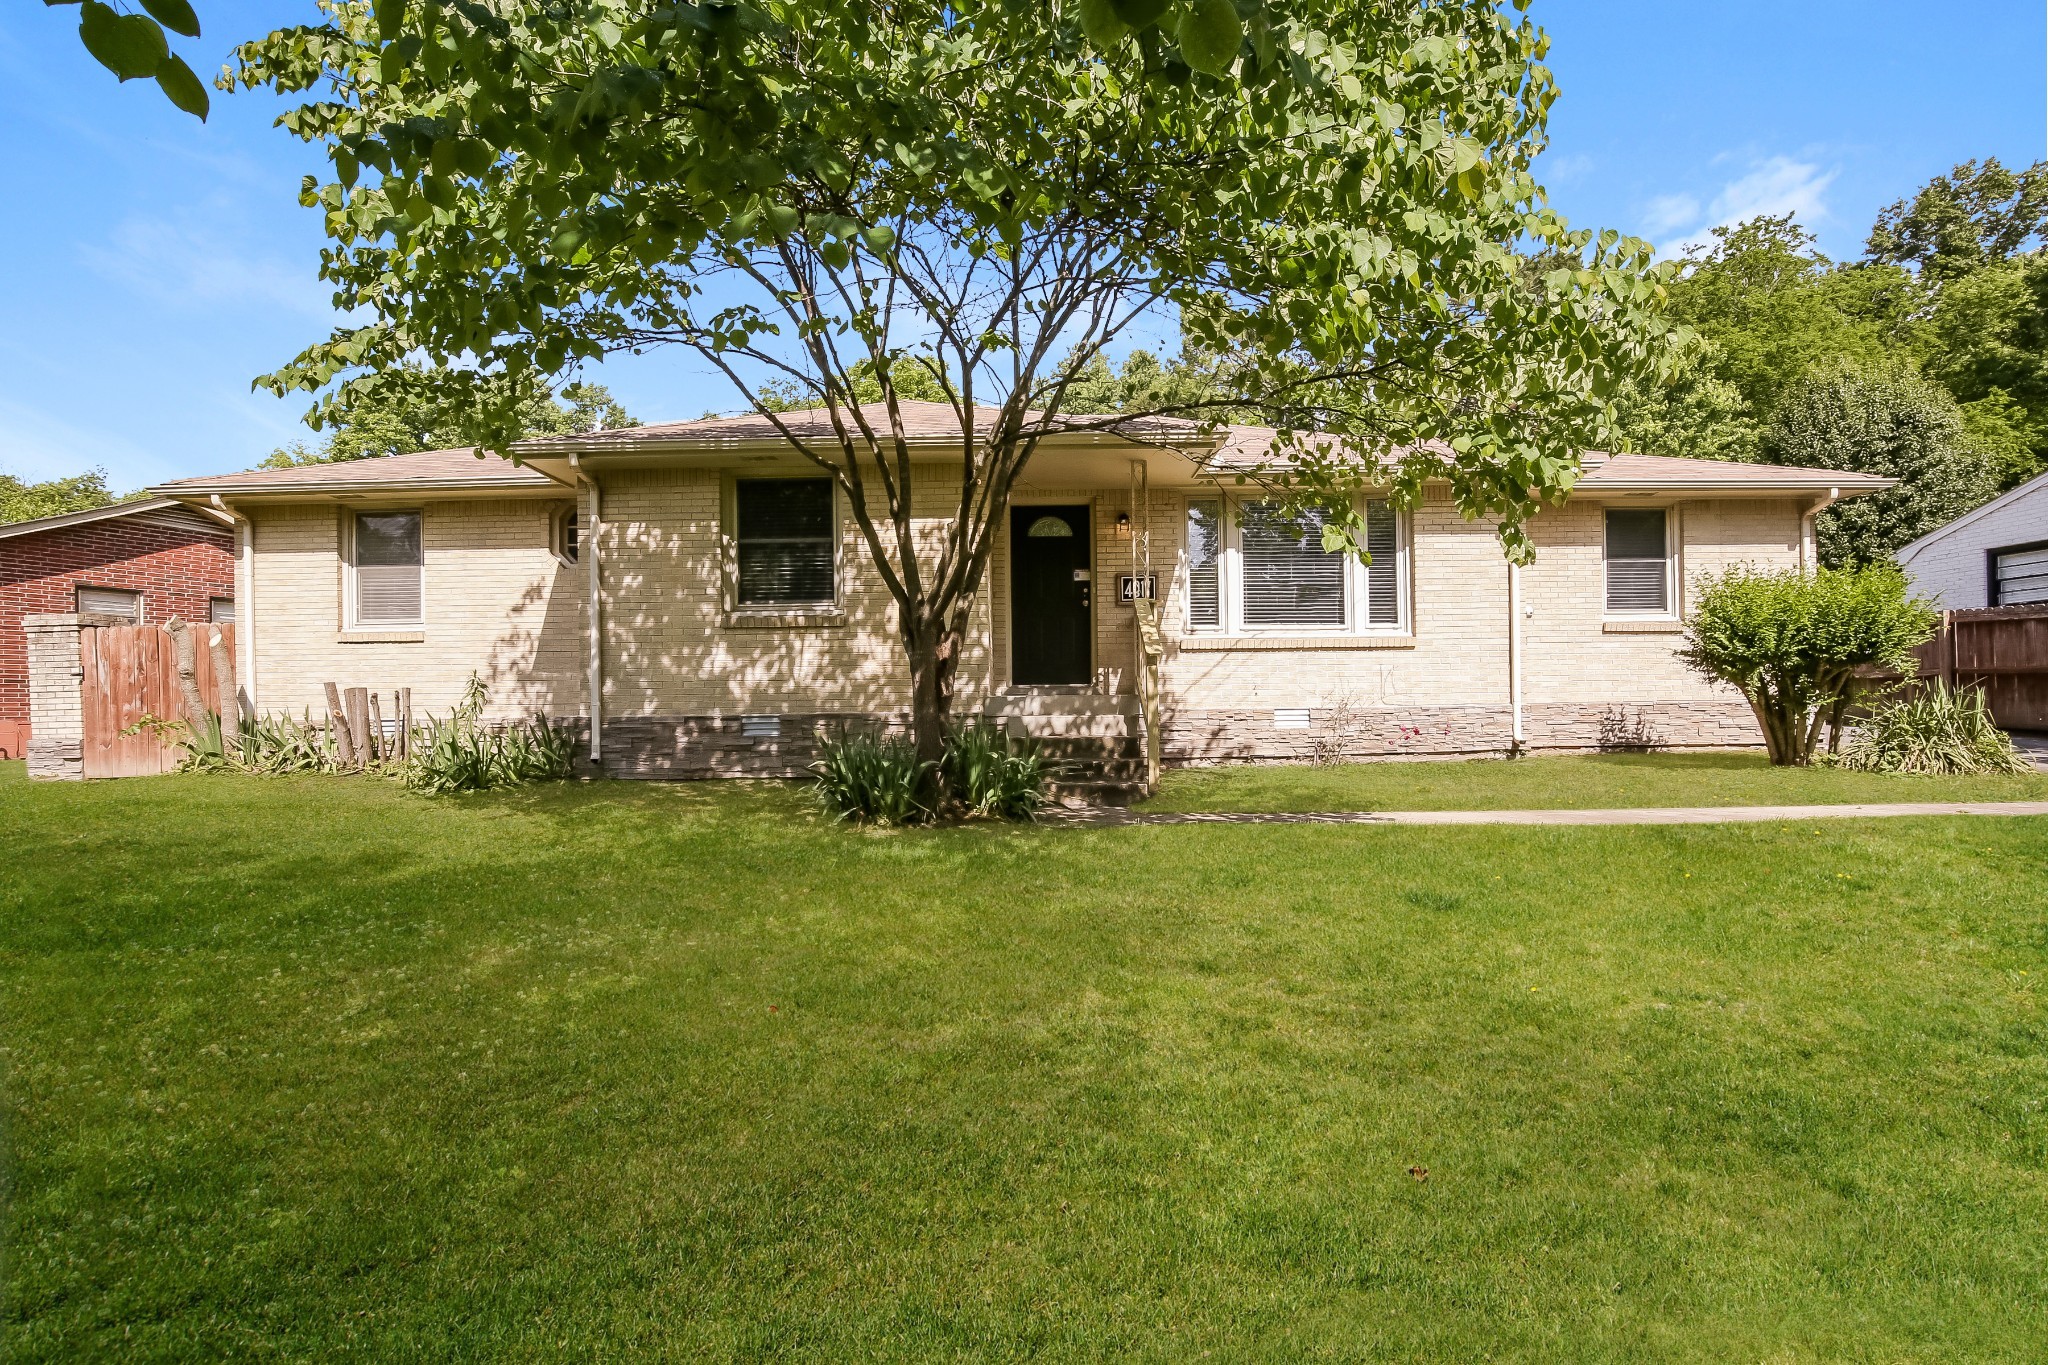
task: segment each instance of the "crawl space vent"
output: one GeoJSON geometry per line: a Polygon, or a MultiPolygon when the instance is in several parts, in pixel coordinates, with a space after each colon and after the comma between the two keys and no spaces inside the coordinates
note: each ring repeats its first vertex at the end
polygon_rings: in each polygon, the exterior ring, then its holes
{"type": "Polygon", "coordinates": [[[1273,712],[1273,724],[1275,729],[1306,729],[1310,727],[1311,713],[1308,708],[1279,708],[1273,712]]]}
{"type": "Polygon", "coordinates": [[[741,721],[742,735],[746,738],[757,739],[766,738],[771,739],[780,738],[782,731],[781,716],[742,716],[741,721]]]}

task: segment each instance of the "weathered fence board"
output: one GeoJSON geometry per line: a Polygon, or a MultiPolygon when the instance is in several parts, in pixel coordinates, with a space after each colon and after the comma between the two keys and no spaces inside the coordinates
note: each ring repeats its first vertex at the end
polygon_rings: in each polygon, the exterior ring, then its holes
{"type": "Polygon", "coordinates": [[[1993,718],[2008,730],[2048,730],[2048,605],[2034,605],[1945,612],[1935,636],[1919,649],[1920,677],[1941,679],[1953,685],[1982,687],[1993,718]]]}
{"type": "MultiPolygon", "coordinates": [[[[145,719],[174,722],[183,718],[172,638],[158,625],[135,626],[89,626],[79,630],[83,722],[82,771],[86,778],[124,777],[156,774],[175,770],[181,756],[179,749],[150,728],[138,728],[145,719]]],[[[216,713],[221,709],[210,651],[202,647],[195,651],[195,677],[201,696],[216,713]]],[[[232,626],[197,623],[194,632],[221,631],[232,657],[232,626]]]]}

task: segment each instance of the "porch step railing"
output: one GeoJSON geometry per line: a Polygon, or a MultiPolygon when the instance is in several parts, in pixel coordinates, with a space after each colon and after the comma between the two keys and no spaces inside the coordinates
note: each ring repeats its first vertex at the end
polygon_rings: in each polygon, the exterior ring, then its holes
{"type": "Polygon", "coordinates": [[[1137,626],[1139,695],[1144,733],[1145,784],[1148,793],[1156,792],[1159,784],[1162,752],[1160,710],[1161,689],[1160,668],[1164,647],[1157,600],[1142,598],[1135,602],[1137,626]]]}

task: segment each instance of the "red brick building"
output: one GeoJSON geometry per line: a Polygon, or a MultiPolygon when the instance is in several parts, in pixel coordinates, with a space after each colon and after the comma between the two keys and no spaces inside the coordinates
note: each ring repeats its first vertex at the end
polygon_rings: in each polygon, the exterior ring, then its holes
{"type": "Polygon", "coordinates": [[[232,619],[235,589],[233,532],[227,522],[165,498],[156,498],[0,526],[0,758],[23,758],[28,745],[27,646],[21,620],[28,614],[93,611],[132,616],[138,622],[160,622],[176,615],[192,621],[232,619]]]}

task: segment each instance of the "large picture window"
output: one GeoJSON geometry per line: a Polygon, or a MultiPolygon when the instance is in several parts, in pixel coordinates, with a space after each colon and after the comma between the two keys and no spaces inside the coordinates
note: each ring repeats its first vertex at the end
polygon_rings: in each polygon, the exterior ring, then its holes
{"type": "Polygon", "coordinates": [[[1384,499],[1365,503],[1365,540],[1372,562],[1364,565],[1354,554],[1322,548],[1327,515],[1314,510],[1288,515],[1269,502],[1218,498],[1188,501],[1186,622],[1189,629],[1255,634],[1398,633],[1406,628],[1406,560],[1399,513],[1384,499]]]}
{"type": "Polygon", "coordinates": [[[1671,610],[1670,561],[1668,538],[1668,512],[1664,509],[1608,509],[1605,514],[1606,606],[1608,612],[1638,614],[1668,614],[1671,610]]]}
{"type": "Polygon", "coordinates": [[[351,562],[353,623],[365,625],[418,625],[423,620],[421,514],[416,511],[357,512],[354,517],[351,562]]]}
{"type": "Polygon", "coordinates": [[[831,603],[835,598],[833,489],[831,479],[739,480],[736,486],[737,603],[742,606],[819,605],[831,603]]]}
{"type": "Polygon", "coordinates": [[[1340,627],[1346,624],[1346,556],[1322,549],[1322,532],[1327,517],[1317,510],[1284,517],[1272,503],[1247,503],[1242,507],[1240,535],[1242,562],[1242,616],[1246,627],[1340,627]]]}

